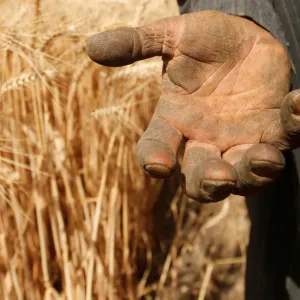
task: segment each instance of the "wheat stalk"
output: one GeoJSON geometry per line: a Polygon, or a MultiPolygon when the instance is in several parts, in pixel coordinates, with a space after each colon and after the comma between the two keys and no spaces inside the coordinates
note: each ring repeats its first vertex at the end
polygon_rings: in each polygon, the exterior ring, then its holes
{"type": "MultiPolygon", "coordinates": [[[[172,201],[169,214],[173,216],[177,229],[170,247],[165,240],[160,240],[162,255],[167,260],[157,263],[152,220],[154,208],[158,201],[165,201],[160,194],[161,182],[147,178],[139,168],[135,156],[135,144],[149,123],[161,90],[160,82],[161,64],[158,60],[150,60],[119,69],[112,69],[93,64],[85,54],[85,44],[88,37],[97,32],[122,26],[136,26],[175,13],[165,1],[161,0],[157,2],[132,0],[100,1],[93,0],[55,1],[46,0],[14,1],[4,0],[1,4],[1,31],[0,35],[1,85],[0,183],[0,299],[60,300],[65,299],[108,299],[123,300],[125,295],[130,300],[155,298],[160,300],[170,288],[175,294],[180,285],[180,260],[184,265],[184,256],[189,254],[200,231],[206,241],[213,239],[207,234],[229,223],[231,214],[236,206],[215,209],[212,220],[203,214],[204,208],[192,214],[189,204],[179,189],[172,201]],[[154,269],[162,269],[157,282],[149,283],[154,269]]],[[[203,266],[212,261],[209,254],[204,259],[203,266]]],[[[194,282],[195,289],[199,290],[199,282],[194,282]]],[[[226,262],[214,261],[216,266],[226,262]]],[[[207,292],[215,288],[208,286],[207,292]]]]}
{"type": "Polygon", "coordinates": [[[17,77],[13,78],[10,79],[1,85],[1,87],[0,94],[4,94],[10,91],[17,90],[18,90],[27,86],[38,79],[42,77],[46,80],[50,80],[49,81],[54,79],[56,74],[56,71],[52,70],[48,69],[50,70],[43,71],[38,74],[36,72],[28,73],[24,73],[17,77]]]}

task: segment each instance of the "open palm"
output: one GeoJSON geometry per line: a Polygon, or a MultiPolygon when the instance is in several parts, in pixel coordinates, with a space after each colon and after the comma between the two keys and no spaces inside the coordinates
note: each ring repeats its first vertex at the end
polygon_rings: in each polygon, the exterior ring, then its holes
{"type": "Polygon", "coordinates": [[[181,170],[183,187],[189,197],[206,202],[221,200],[231,193],[244,194],[255,192],[276,178],[284,166],[284,158],[280,151],[297,146],[297,129],[300,128],[297,113],[297,105],[300,100],[297,91],[285,98],[289,90],[290,78],[290,66],[286,50],[270,33],[249,20],[212,11],[207,11],[160,20],[150,25],[138,28],[125,28],[96,35],[88,41],[87,48],[89,56],[95,61],[103,65],[116,66],[125,65],[141,59],[161,55],[163,59],[163,91],[150,125],[139,142],[137,149],[137,156],[144,170],[152,176],[162,178],[170,176],[176,167],[178,149],[183,140],[187,141],[181,170]]]}

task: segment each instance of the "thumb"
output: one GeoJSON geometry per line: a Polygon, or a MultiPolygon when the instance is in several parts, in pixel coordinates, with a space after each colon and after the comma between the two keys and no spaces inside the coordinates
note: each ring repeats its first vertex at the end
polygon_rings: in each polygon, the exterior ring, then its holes
{"type": "Polygon", "coordinates": [[[285,97],[280,110],[280,116],[274,123],[270,123],[269,127],[267,128],[263,137],[261,141],[263,143],[267,143],[275,145],[278,149],[283,150],[292,150],[298,148],[300,145],[300,89],[291,92],[285,97]]]}
{"type": "Polygon", "coordinates": [[[172,55],[173,47],[172,43],[168,42],[168,46],[164,48],[164,43],[166,35],[173,36],[170,32],[174,26],[179,17],[172,17],[170,18],[163,19],[146,26],[134,28],[121,28],[96,34],[91,37],[87,42],[86,47],[87,54],[92,60],[101,65],[115,67],[127,65],[139,60],[141,60],[156,56],[160,56],[166,53],[172,55]]]}

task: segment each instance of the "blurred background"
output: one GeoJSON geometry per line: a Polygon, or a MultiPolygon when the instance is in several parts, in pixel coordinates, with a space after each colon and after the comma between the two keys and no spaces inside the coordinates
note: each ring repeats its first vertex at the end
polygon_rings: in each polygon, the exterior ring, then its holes
{"type": "Polygon", "coordinates": [[[122,26],[138,26],[160,18],[178,14],[176,0],[1,0],[0,5],[0,46],[1,76],[0,103],[1,107],[0,136],[0,299],[10,300],[33,299],[65,299],[69,300],[110,299],[195,299],[202,300],[243,299],[245,258],[249,229],[249,222],[243,198],[232,197],[219,204],[202,205],[186,198],[178,186],[178,175],[167,181],[151,180],[141,172],[135,158],[135,144],[147,126],[159,97],[161,87],[160,70],[162,65],[159,57],[122,68],[107,68],[91,63],[85,52],[85,43],[88,37],[97,32],[122,26]]]}

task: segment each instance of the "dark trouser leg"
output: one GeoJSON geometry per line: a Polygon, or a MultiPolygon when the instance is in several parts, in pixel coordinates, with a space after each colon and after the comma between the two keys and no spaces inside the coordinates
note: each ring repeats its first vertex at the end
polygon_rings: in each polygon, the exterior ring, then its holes
{"type": "Polygon", "coordinates": [[[260,196],[248,198],[247,203],[249,213],[252,223],[249,246],[247,256],[246,287],[246,300],[281,300],[288,299],[285,287],[285,280],[291,268],[292,254],[294,252],[297,235],[297,223],[299,198],[298,189],[298,178],[293,157],[291,153],[286,153],[286,167],[284,172],[281,177],[260,196]]]}

